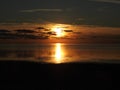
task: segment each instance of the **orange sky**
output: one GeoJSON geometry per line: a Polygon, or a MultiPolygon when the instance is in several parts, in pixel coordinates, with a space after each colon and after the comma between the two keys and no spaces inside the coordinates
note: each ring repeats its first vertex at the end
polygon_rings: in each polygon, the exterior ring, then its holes
{"type": "Polygon", "coordinates": [[[39,24],[34,24],[24,23],[22,24],[0,24],[0,29],[7,29],[11,30],[20,29],[30,29],[35,30],[36,27],[42,26],[46,28],[52,29],[52,27],[57,26],[57,25],[64,28],[65,29],[69,29],[74,31],[75,32],[80,32],[85,33],[85,34],[94,32],[95,33],[100,33],[98,34],[102,33],[105,34],[103,33],[110,34],[120,34],[120,28],[118,27],[119,28],[115,27],[107,27],[93,26],[88,26],[84,25],[86,26],[80,25],[75,25],[61,24],[54,24],[56,23],[51,24],[47,24],[43,25],[39,24]]]}

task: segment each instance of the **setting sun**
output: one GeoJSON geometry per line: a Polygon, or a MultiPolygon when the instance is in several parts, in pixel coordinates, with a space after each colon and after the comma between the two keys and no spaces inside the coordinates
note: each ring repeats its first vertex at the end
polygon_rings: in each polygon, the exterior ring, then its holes
{"type": "Polygon", "coordinates": [[[57,37],[61,37],[63,32],[62,29],[63,28],[55,28],[55,30],[54,30],[56,33],[57,37]]]}
{"type": "Polygon", "coordinates": [[[63,29],[59,27],[55,27],[53,31],[55,32],[57,37],[62,37],[64,34],[63,29]]]}
{"type": "Polygon", "coordinates": [[[61,27],[63,26],[57,25],[56,25],[52,27],[52,31],[55,32],[57,38],[58,37],[63,37],[65,33],[64,32],[64,28],[61,27]]]}

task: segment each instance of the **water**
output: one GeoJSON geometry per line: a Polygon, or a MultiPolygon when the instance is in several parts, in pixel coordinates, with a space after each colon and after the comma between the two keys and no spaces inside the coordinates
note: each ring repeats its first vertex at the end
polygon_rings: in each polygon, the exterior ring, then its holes
{"type": "Polygon", "coordinates": [[[69,44],[59,43],[55,43],[53,44],[0,44],[0,60],[2,61],[6,61],[10,60],[15,61],[29,61],[43,63],[52,63],[56,64],[63,63],[72,63],[89,62],[93,62],[114,63],[119,63],[120,61],[120,45],[118,44],[84,44],[69,44]]]}

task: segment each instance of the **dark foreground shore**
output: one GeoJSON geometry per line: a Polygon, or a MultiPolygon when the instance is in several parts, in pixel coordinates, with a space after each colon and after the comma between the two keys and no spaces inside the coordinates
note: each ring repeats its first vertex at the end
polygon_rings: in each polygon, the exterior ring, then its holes
{"type": "Polygon", "coordinates": [[[84,89],[90,90],[94,89],[99,90],[104,90],[115,89],[113,90],[120,88],[119,86],[120,74],[119,75],[120,70],[120,66],[119,64],[115,64],[97,63],[79,63],[61,64],[45,64],[29,62],[24,62],[6,61],[0,61],[0,82],[1,82],[0,86],[1,90],[5,89],[9,89],[24,90],[22,89],[30,90],[28,89],[37,90],[86,90],[84,89]]]}

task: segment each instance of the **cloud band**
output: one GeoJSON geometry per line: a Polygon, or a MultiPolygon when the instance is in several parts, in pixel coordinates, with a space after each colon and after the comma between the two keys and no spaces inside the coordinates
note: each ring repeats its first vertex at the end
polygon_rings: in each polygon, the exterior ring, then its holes
{"type": "Polygon", "coordinates": [[[20,12],[32,13],[33,12],[62,12],[64,10],[60,9],[34,9],[30,10],[21,10],[20,12]]]}

